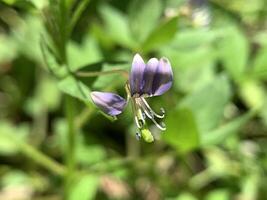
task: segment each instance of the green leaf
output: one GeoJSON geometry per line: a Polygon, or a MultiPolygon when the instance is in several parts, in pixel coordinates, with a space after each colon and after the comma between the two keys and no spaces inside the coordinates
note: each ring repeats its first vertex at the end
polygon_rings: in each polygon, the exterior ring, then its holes
{"type": "Polygon", "coordinates": [[[106,159],[106,153],[103,147],[99,145],[90,145],[80,142],[80,143],[77,148],[76,153],[76,157],[79,163],[83,165],[91,165],[97,163],[106,159]]]}
{"type": "Polygon", "coordinates": [[[46,0],[29,0],[34,6],[40,10],[44,8],[44,7],[48,5],[48,1],[46,0]]]}
{"type": "Polygon", "coordinates": [[[63,66],[58,63],[57,56],[55,53],[55,52],[50,46],[46,40],[45,36],[42,35],[40,42],[40,48],[42,56],[42,59],[44,63],[44,65],[51,74],[57,77],[59,77],[66,74],[67,72],[67,70],[63,66]]]}
{"type": "MultiPolygon", "coordinates": [[[[94,82],[93,87],[97,89],[103,89],[107,87],[108,86],[114,87],[117,85],[121,87],[122,86],[125,84],[125,77],[121,76],[121,74],[117,73],[113,73],[115,74],[111,74],[103,76],[98,76],[97,80],[94,82]]],[[[116,69],[129,70],[129,66],[131,66],[127,63],[128,64],[120,64],[116,63],[112,64],[106,64],[106,62],[103,66],[103,71],[108,71],[114,69],[116,69]]]]}
{"type": "Polygon", "coordinates": [[[14,6],[25,9],[30,9],[28,10],[33,9],[34,9],[34,5],[32,1],[34,0],[29,1],[23,0],[0,0],[3,2],[11,6],[14,6]]]}
{"type": "Polygon", "coordinates": [[[0,51],[0,57],[1,63],[10,62],[10,60],[14,59],[17,55],[17,50],[18,48],[16,43],[12,37],[9,37],[3,34],[1,34],[0,37],[0,44],[1,42],[0,51]],[[9,48],[6,48],[7,47],[9,48]]]}
{"type": "Polygon", "coordinates": [[[95,199],[99,183],[99,179],[98,176],[91,174],[86,174],[88,175],[84,175],[76,177],[76,179],[73,183],[73,185],[71,188],[69,197],[66,199],[71,200],[78,200],[76,199],[83,200],[91,200],[95,199]]]}
{"type": "Polygon", "coordinates": [[[68,52],[69,64],[72,70],[76,71],[77,70],[81,67],[98,62],[102,60],[102,56],[98,45],[94,38],[88,37],[82,41],[82,45],[80,45],[74,42],[70,42],[68,45],[68,52]]]}
{"type": "Polygon", "coordinates": [[[19,140],[26,140],[27,137],[29,133],[30,132],[29,127],[27,124],[23,124],[16,126],[6,121],[0,121],[0,154],[3,155],[11,155],[16,154],[19,150],[19,148],[16,141],[11,140],[10,138],[14,137],[19,140]]]}
{"type": "Polygon", "coordinates": [[[195,29],[184,30],[182,29],[175,33],[174,37],[168,45],[158,48],[161,55],[167,55],[171,62],[174,67],[187,70],[189,68],[195,68],[199,66],[210,65],[214,65],[216,59],[217,60],[218,54],[216,50],[214,45],[222,34],[222,30],[218,29],[213,30],[195,29]]]}
{"type": "Polygon", "coordinates": [[[40,116],[40,113],[44,112],[46,110],[52,111],[58,108],[58,107],[60,103],[60,93],[59,88],[55,87],[56,83],[55,80],[48,76],[42,75],[39,80],[37,84],[35,92],[33,96],[28,98],[25,107],[26,112],[32,116],[40,116]]]}
{"type": "Polygon", "coordinates": [[[202,28],[204,29],[186,29],[184,30],[182,29],[177,32],[173,41],[170,45],[172,47],[179,49],[186,50],[190,49],[191,50],[194,48],[201,46],[207,46],[207,44],[212,44],[218,37],[222,35],[222,30],[218,29],[213,30],[209,30],[202,28]]]}
{"type": "Polygon", "coordinates": [[[185,97],[182,101],[180,106],[184,107],[185,106],[191,108],[196,117],[197,123],[200,131],[203,136],[206,132],[215,128],[218,126],[222,118],[225,105],[229,102],[231,95],[231,91],[229,82],[227,78],[223,74],[207,84],[200,88],[198,88],[189,95],[185,97]]]}
{"type": "Polygon", "coordinates": [[[148,52],[149,51],[154,50],[171,41],[175,35],[178,25],[178,19],[179,18],[175,17],[166,21],[165,21],[151,32],[151,33],[143,43],[142,45],[142,49],[144,52],[148,52]]]}
{"type": "Polygon", "coordinates": [[[250,80],[245,80],[239,84],[240,88],[239,89],[240,95],[247,106],[252,110],[260,110],[264,105],[266,98],[266,91],[264,86],[260,81],[250,80]]]}
{"type": "Polygon", "coordinates": [[[65,93],[81,100],[85,102],[86,103],[91,102],[90,93],[90,89],[83,83],[77,79],[71,76],[69,76],[58,82],[58,86],[61,91],[65,93]]]}
{"type": "Polygon", "coordinates": [[[249,52],[249,45],[247,39],[243,33],[236,27],[232,27],[232,28],[225,29],[225,36],[221,40],[219,43],[219,55],[224,67],[225,67],[229,74],[236,80],[240,80],[240,79],[245,71],[245,66],[246,68],[249,52]]]}
{"type": "Polygon", "coordinates": [[[2,186],[7,187],[25,186],[32,187],[32,181],[30,176],[26,172],[17,170],[11,170],[1,176],[1,182],[2,186]]]}
{"type": "Polygon", "coordinates": [[[190,110],[191,109],[183,108],[179,108],[179,109],[172,112],[168,114],[165,121],[167,129],[162,135],[163,139],[169,144],[179,151],[183,153],[187,152],[194,149],[194,148],[198,147],[199,143],[199,134],[196,121],[193,114],[190,110]]]}
{"type": "Polygon", "coordinates": [[[106,37],[110,37],[117,43],[123,46],[132,48],[135,45],[130,32],[128,24],[128,20],[126,16],[122,13],[114,8],[107,5],[101,5],[99,11],[104,22],[106,30],[106,37]]]}
{"type": "Polygon", "coordinates": [[[253,70],[254,76],[255,76],[262,79],[266,80],[267,78],[267,44],[265,47],[261,48],[257,54],[256,55],[255,59],[253,61],[253,70]]]}
{"type": "Polygon", "coordinates": [[[161,0],[145,0],[147,1],[139,0],[132,0],[129,6],[129,25],[134,37],[139,41],[143,41],[150,33],[156,26],[160,17],[162,13],[163,7],[161,0]]]}
{"type": "Polygon", "coordinates": [[[213,199],[220,200],[226,200],[230,199],[230,195],[228,190],[222,189],[216,189],[218,190],[214,190],[208,193],[208,194],[205,198],[205,200],[215,200],[213,199]]]}
{"type": "Polygon", "coordinates": [[[179,196],[173,199],[172,199],[171,198],[166,200],[196,200],[198,199],[193,195],[190,193],[185,192],[185,193],[180,194],[179,196]]]}
{"type": "Polygon", "coordinates": [[[197,89],[205,87],[205,85],[209,84],[212,80],[214,80],[216,76],[216,74],[213,63],[209,63],[202,65],[200,62],[199,65],[190,67],[183,69],[178,70],[174,70],[174,76],[180,77],[174,82],[174,86],[178,88],[178,90],[183,92],[190,93],[197,90],[197,89]]]}
{"type": "Polygon", "coordinates": [[[202,135],[202,137],[201,142],[202,146],[213,145],[215,145],[224,141],[224,139],[225,139],[232,134],[236,133],[254,114],[253,112],[249,112],[235,119],[220,127],[219,128],[202,135]]]}
{"type": "Polygon", "coordinates": [[[13,30],[12,35],[16,43],[18,51],[23,55],[39,63],[43,61],[41,51],[39,47],[40,43],[40,38],[41,32],[42,34],[44,30],[43,28],[41,19],[32,15],[27,15],[29,16],[25,17],[24,23],[22,23],[13,30]]]}
{"type": "Polygon", "coordinates": [[[258,191],[261,186],[261,180],[262,176],[260,170],[261,169],[256,169],[257,167],[257,165],[255,165],[252,172],[248,175],[244,177],[243,176],[241,182],[240,180],[241,188],[241,193],[240,195],[241,199],[258,199],[259,195],[258,196],[258,191]]]}

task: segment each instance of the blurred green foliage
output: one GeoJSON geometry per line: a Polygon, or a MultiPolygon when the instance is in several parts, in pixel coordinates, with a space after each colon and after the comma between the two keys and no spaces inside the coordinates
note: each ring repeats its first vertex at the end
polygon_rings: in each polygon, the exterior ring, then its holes
{"type": "Polygon", "coordinates": [[[0,0],[0,199],[43,199],[49,200],[63,199],[78,200],[98,199],[193,200],[197,199],[212,200],[259,200],[266,199],[267,175],[267,81],[267,2],[263,0],[134,0],[124,1],[84,0],[0,0]],[[90,96],[91,90],[115,91],[124,96],[125,77],[118,73],[88,77],[79,77],[77,73],[90,73],[130,69],[133,55],[138,52],[145,58],[166,56],[170,61],[175,75],[172,89],[162,96],[149,100],[155,111],[164,106],[167,115],[165,121],[167,130],[161,134],[153,125],[148,124],[150,130],[156,139],[152,144],[135,140],[135,130],[133,117],[129,108],[116,119],[110,118],[99,111],[92,103],[90,96]]]}

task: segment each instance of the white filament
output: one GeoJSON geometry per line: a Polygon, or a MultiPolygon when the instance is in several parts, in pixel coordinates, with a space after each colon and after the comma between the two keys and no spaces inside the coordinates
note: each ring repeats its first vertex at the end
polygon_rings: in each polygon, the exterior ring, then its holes
{"type": "Polygon", "coordinates": [[[158,118],[162,119],[163,117],[164,119],[165,113],[165,112],[163,108],[161,108],[162,115],[161,113],[161,115],[156,113],[156,112],[152,110],[152,109],[147,102],[143,97],[139,98],[141,99],[141,102],[143,106],[141,107],[144,107],[145,106],[150,113],[158,118]]]}
{"type": "Polygon", "coordinates": [[[140,106],[148,118],[151,119],[151,120],[159,129],[163,131],[167,129],[166,128],[164,124],[160,125],[154,118],[154,117],[153,113],[149,110],[148,111],[148,107],[143,104],[140,98],[136,99],[136,102],[138,106],[140,106]]]}

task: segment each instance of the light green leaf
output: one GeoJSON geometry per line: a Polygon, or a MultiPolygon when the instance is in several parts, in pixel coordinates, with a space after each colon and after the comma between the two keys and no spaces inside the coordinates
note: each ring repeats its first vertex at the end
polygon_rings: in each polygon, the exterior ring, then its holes
{"type": "Polygon", "coordinates": [[[68,198],[66,199],[71,200],[78,200],[76,199],[83,200],[91,200],[95,199],[95,195],[96,195],[99,183],[99,179],[98,176],[91,174],[87,174],[89,175],[85,175],[76,177],[76,179],[73,183],[73,185],[71,188],[70,194],[68,198]]]}
{"type": "Polygon", "coordinates": [[[223,117],[223,113],[225,105],[229,102],[231,95],[230,85],[228,79],[222,75],[211,81],[206,85],[201,88],[199,88],[195,91],[193,91],[190,95],[186,96],[184,100],[182,100],[181,104],[182,108],[184,106],[190,107],[195,115],[199,129],[203,136],[208,131],[213,129],[217,127],[223,117]]]}
{"type": "MultiPolygon", "coordinates": [[[[121,86],[123,86],[125,83],[125,77],[121,76],[121,74],[117,73],[113,73],[115,74],[104,75],[106,76],[100,76],[96,78],[98,79],[94,82],[93,87],[98,89],[102,89],[107,87],[108,86],[115,87],[116,85],[121,86]]],[[[108,71],[114,69],[118,69],[129,70],[129,68],[130,64],[111,64],[105,63],[103,66],[103,71],[108,71]]]]}
{"type": "Polygon", "coordinates": [[[13,171],[10,171],[1,176],[1,184],[5,187],[16,186],[20,186],[22,185],[30,187],[32,186],[31,179],[28,174],[22,171],[15,170],[11,170],[13,171]]]}
{"type": "Polygon", "coordinates": [[[123,46],[132,48],[134,46],[134,42],[133,40],[129,29],[127,16],[126,16],[118,10],[114,8],[107,5],[101,5],[99,9],[101,16],[104,21],[105,26],[106,30],[106,36],[108,36],[112,38],[115,42],[123,46]]]}
{"type": "Polygon", "coordinates": [[[142,51],[146,52],[157,49],[163,45],[164,45],[172,40],[177,30],[178,26],[178,19],[179,18],[175,17],[166,21],[165,21],[152,31],[151,33],[143,43],[142,46],[142,51]]]}
{"type": "Polygon", "coordinates": [[[4,121],[0,121],[0,154],[3,155],[11,155],[17,153],[19,150],[19,146],[18,146],[16,141],[11,141],[13,140],[9,139],[14,137],[19,140],[26,140],[27,137],[29,133],[30,132],[29,127],[27,124],[23,124],[21,125],[15,126],[8,122],[4,121]]]}
{"type": "Polygon", "coordinates": [[[253,72],[255,76],[261,78],[265,80],[267,79],[267,44],[266,46],[260,49],[255,58],[253,61],[253,72]]]}
{"type": "Polygon", "coordinates": [[[264,106],[265,101],[266,97],[266,92],[264,86],[261,82],[253,80],[246,80],[240,83],[240,94],[243,100],[248,107],[253,110],[260,109],[264,106]]]}
{"type": "Polygon", "coordinates": [[[200,64],[194,67],[189,67],[185,69],[175,70],[174,71],[174,76],[178,77],[174,83],[174,87],[175,86],[181,91],[188,93],[190,93],[206,86],[208,84],[213,80],[215,79],[216,73],[213,63],[209,63],[202,65],[200,64]]]}
{"type": "Polygon", "coordinates": [[[93,38],[88,37],[83,40],[82,45],[78,45],[77,43],[71,42],[68,44],[68,48],[69,66],[70,64],[72,70],[77,70],[81,67],[92,63],[99,62],[102,58],[102,56],[99,48],[94,38],[93,38]]]}
{"type": "Polygon", "coordinates": [[[17,48],[18,48],[15,42],[12,37],[5,36],[4,34],[0,34],[0,44],[1,42],[0,49],[0,59],[2,63],[9,62],[16,56],[17,52],[17,48]]]}
{"type": "Polygon", "coordinates": [[[162,8],[162,4],[161,0],[145,0],[147,1],[139,0],[132,0],[129,6],[129,25],[134,37],[139,41],[143,41],[155,27],[158,22],[159,18],[161,15],[163,9],[162,8]]]}
{"type": "Polygon", "coordinates": [[[91,102],[90,94],[90,90],[85,84],[80,81],[76,79],[71,76],[69,76],[58,82],[58,86],[61,91],[65,93],[81,100],[85,102],[86,103],[91,102]]]}
{"type": "Polygon", "coordinates": [[[99,162],[104,160],[106,157],[106,153],[104,149],[99,145],[89,145],[84,143],[84,141],[82,141],[78,146],[77,144],[76,157],[77,159],[80,164],[85,165],[91,165],[99,162]]]}
{"type": "Polygon", "coordinates": [[[179,195],[175,198],[168,198],[165,200],[197,200],[197,198],[191,194],[186,192],[183,193],[179,195]]]}
{"type": "Polygon", "coordinates": [[[231,76],[236,80],[240,80],[240,79],[245,71],[245,70],[247,63],[249,52],[249,45],[247,39],[243,33],[237,27],[233,27],[231,28],[225,29],[225,36],[220,40],[219,45],[219,56],[223,64],[223,65],[231,76]]]}
{"type": "Polygon", "coordinates": [[[228,191],[224,189],[216,189],[218,190],[214,190],[208,193],[208,194],[205,198],[205,200],[215,200],[213,199],[220,200],[226,200],[230,199],[230,196],[229,191],[228,191]]]}
{"type": "Polygon", "coordinates": [[[241,193],[240,197],[244,199],[257,199],[259,198],[258,191],[261,184],[261,176],[259,170],[253,168],[253,172],[252,172],[248,175],[245,178],[244,176],[240,182],[242,190],[241,193]]]}
{"type": "Polygon", "coordinates": [[[185,108],[181,108],[179,109],[174,111],[168,114],[165,121],[167,128],[167,129],[162,135],[163,139],[169,144],[179,151],[183,153],[187,152],[199,146],[199,134],[197,126],[196,121],[193,114],[189,109],[185,108]]]}
{"type": "Polygon", "coordinates": [[[219,128],[202,135],[202,139],[201,140],[202,146],[213,145],[215,145],[221,142],[225,139],[232,134],[236,133],[254,114],[253,112],[249,112],[235,119],[220,127],[219,128]]]}
{"type": "Polygon", "coordinates": [[[44,75],[42,75],[39,80],[33,97],[28,98],[27,103],[26,101],[25,109],[27,113],[33,116],[37,116],[45,110],[49,110],[49,111],[53,110],[57,108],[60,102],[60,93],[59,88],[55,87],[56,83],[55,80],[48,76],[44,75]]]}
{"type": "Polygon", "coordinates": [[[42,9],[46,6],[48,5],[48,0],[30,0],[28,1],[32,2],[33,5],[37,8],[41,10],[42,9]]]}
{"type": "Polygon", "coordinates": [[[41,22],[40,18],[30,15],[25,18],[25,22],[20,24],[13,30],[12,35],[17,45],[17,48],[20,53],[28,58],[29,58],[41,63],[43,61],[41,51],[39,47],[41,34],[43,31],[42,20],[41,22]]]}
{"type": "Polygon", "coordinates": [[[188,29],[182,30],[184,29],[178,30],[180,31],[175,34],[175,37],[173,41],[170,45],[172,47],[181,49],[185,50],[195,48],[203,45],[206,46],[208,45],[206,44],[212,44],[218,37],[222,35],[222,30],[218,29],[219,30],[209,30],[202,28],[204,29],[188,29]]]}

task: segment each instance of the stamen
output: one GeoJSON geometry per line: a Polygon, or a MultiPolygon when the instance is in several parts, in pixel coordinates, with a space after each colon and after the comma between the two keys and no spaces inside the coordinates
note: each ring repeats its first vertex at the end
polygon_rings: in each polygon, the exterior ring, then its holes
{"type": "Polygon", "coordinates": [[[136,139],[139,140],[141,139],[141,134],[138,132],[136,132],[136,139]]]}
{"type": "Polygon", "coordinates": [[[131,98],[130,98],[132,106],[132,110],[134,114],[134,119],[136,124],[139,129],[141,129],[145,124],[145,120],[142,112],[140,107],[138,107],[138,105],[136,103],[135,99],[131,98]]]}
{"type": "Polygon", "coordinates": [[[138,119],[138,117],[136,116],[135,117],[134,116],[135,122],[138,128],[140,129],[144,126],[144,122],[145,123],[143,119],[138,119]]]}
{"type": "Polygon", "coordinates": [[[152,121],[160,130],[165,131],[166,129],[166,127],[164,123],[161,123],[161,125],[159,124],[158,123],[154,118],[150,118],[152,121]]]}
{"type": "Polygon", "coordinates": [[[165,128],[166,131],[166,126],[164,122],[161,122],[161,126],[165,128]]]}
{"type": "Polygon", "coordinates": [[[165,111],[162,107],[161,110],[160,108],[161,114],[158,114],[154,111],[152,109],[147,102],[143,97],[139,98],[141,99],[141,102],[143,105],[145,105],[141,107],[145,107],[144,106],[147,108],[147,109],[150,113],[158,118],[162,119],[162,117],[163,119],[165,115],[165,111]]]}
{"type": "Polygon", "coordinates": [[[142,106],[144,105],[142,104],[139,102],[138,101],[139,106],[143,109],[144,113],[142,114],[145,114],[148,118],[152,119],[150,118],[154,118],[154,116],[150,114],[152,113],[148,111],[146,107],[142,106]]]}
{"type": "Polygon", "coordinates": [[[142,128],[144,126],[145,122],[143,119],[139,119],[138,122],[141,126],[142,128]]]}
{"type": "Polygon", "coordinates": [[[145,113],[150,120],[151,118],[151,120],[159,129],[163,131],[166,130],[166,127],[164,123],[161,123],[161,125],[154,119],[154,115],[151,115],[151,112],[148,112],[147,108],[148,109],[140,100],[136,99],[136,103],[140,106],[145,113]]]}
{"type": "Polygon", "coordinates": [[[144,121],[146,118],[146,114],[142,112],[143,117],[144,121]]]}

